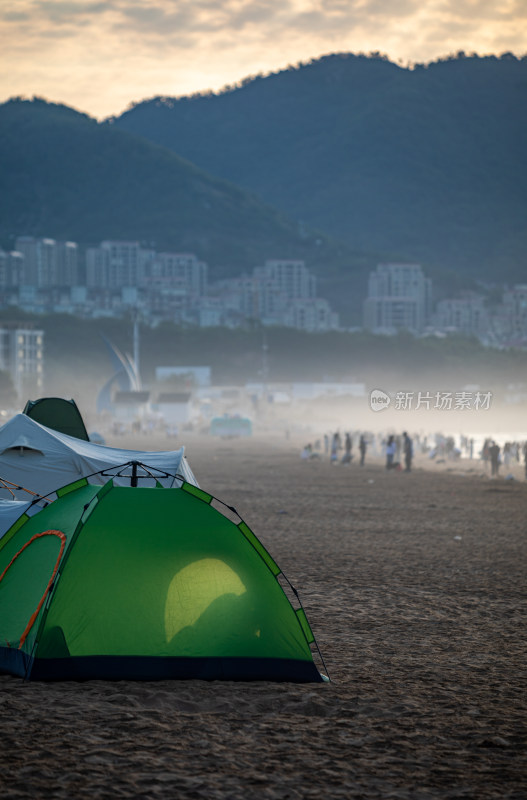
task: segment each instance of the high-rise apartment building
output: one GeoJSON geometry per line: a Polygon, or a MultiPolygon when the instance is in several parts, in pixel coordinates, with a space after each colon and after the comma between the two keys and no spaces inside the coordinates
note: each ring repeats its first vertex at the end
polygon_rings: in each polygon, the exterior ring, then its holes
{"type": "Polygon", "coordinates": [[[44,373],[44,332],[40,329],[32,327],[26,324],[13,322],[9,324],[4,322],[0,330],[0,369],[10,373],[14,386],[21,400],[26,399],[31,395],[39,396],[42,392],[44,373]]]}
{"type": "Polygon", "coordinates": [[[387,263],[378,265],[376,270],[370,274],[367,297],[364,303],[364,327],[372,331],[382,331],[386,332],[404,329],[415,332],[421,332],[427,323],[430,315],[431,305],[431,280],[425,277],[420,266],[416,264],[387,263]]]}
{"type": "Polygon", "coordinates": [[[23,254],[24,262],[22,281],[23,285],[38,287],[45,287],[57,285],[57,244],[55,240],[50,238],[37,238],[29,236],[21,236],[16,239],[15,250],[23,254]]]}
{"type": "Polygon", "coordinates": [[[77,243],[69,241],[59,241],[57,244],[57,268],[56,272],[57,286],[66,287],[71,287],[79,285],[80,281],[79,256],[79,249],[77,243]]]}
{"type": "Polygon", "coordinates": [[[15,250],[23,256],[23,262],[19,282],[11,285],[22,285],[43,288],[74,286],[79,282],[79,269],[78,246],[75,242],[63,242],[48,238],[40,238],[23,236],[17,238],[15,244],[15,250]]]}
{"type": "Polygon", "coordinates": [[[251,275],[244,275],[239,278],[220,281],[214,287],[217,301],[213,311],[219,320],[222,309],[231,318],[260,320],[263,325],[281,325],[308,331],[323,331],[337,329],[339,324],[338,315],[332,311],[327,300],[316,297],[316,278],[306,267],[304,261],[282,260],[267,260],[264,265],[254,269],[251,275]]]}
{"type": "Polygon", "coordinates": [[[450,332],[457,332],[471,336],[482,336],[489,330],[489,319],[482,296],[471,292],[465,292],[459,297],[439,301],[433,318],[434,325],[441,331],[450,332]]]}
{"type": "Polygon", "coordinates": [[[193,254],[163,252],[158,254],[150,261],[147,273],[148,282],[153,282],[160,286],[184,286],[193,297],[202,297],[207,293],[208,270],[207,264],[201,261],[193,254]]]}
{"type": "Polygon", "coordinates": [[[330,306],[327,300],[322,298],[296,299],[289,306],[284,316],[284,325],[309,332],[318,332],[334,330],[338,328],[339,322],[338,314],[332,311],[330,306]]]}
{"type": "Polygon", "coordinates": [[[10,289],[20,286],[22,280],[24,265],[24,257],[22,253],[15,251],[6,252],[0,248],[0,289],[10,289]]]}
{"type": "Polygon", "coordinates": [[[139,286],[145,283],[148,264],[154,260],[154,251],[141,248],[139,242],[129,241],[102,241],[99,247],[87,248],[86,253],[86,285],[90,288],[101,288],[118,289],[131,286],[139,286]]]}
{"type": "Polygon", "coordinates": [[[265,262],[263,267],[258,270],[269,279],[274,282],[277,290],[285,295],[289,299],[300,299],[315,298],[317,290],[316,285],[316,278],[306,267],[304,261],[298,260],[290,260],[270,259],[265,262]]]}
{"type": "Polygon", "coordinates": [[[523,342],[527,340],[527,284],[519,284],[505,290],[502,303],[498,310],[496,317],[496,326],[504,341],[513,342],[521,341],[523,342]]]}

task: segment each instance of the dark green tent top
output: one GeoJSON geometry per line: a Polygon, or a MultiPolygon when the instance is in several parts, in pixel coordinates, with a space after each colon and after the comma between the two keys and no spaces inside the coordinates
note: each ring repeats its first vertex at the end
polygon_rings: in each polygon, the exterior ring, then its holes
{"type": "Polygon", "coordinates": [[[310,648],[316,644],[303,608],[294,608],[278,578],[281,570],[243,520],[237,524],[214,508],[211,495],[186,482],[179,489],[118,487],[111,482],[95,487],[83,479],[58,491],[58,498],[32,517],[22,516],[0,541],[0,671],[39,680],[121,679],[142,680],[185,678],[241,680],[322,681],[310,648]]]}
{"type": "Polygon", "coordinates": [[[23,412],[35,421],[49,428],[85,441],[89,441],[89,436],[82,418],[75,401],[56,397],[45,397],[33,401],[28,400],[23,412]]]}

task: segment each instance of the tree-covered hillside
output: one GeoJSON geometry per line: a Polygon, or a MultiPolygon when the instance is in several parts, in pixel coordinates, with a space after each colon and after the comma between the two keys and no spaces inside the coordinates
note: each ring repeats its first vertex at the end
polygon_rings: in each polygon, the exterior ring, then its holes
{"type": "Polygon", "coordinates": [[[518,280],[525,276],[527,244],[527,150],[524,139],[527,128],[527,58],[519,59],[509,54],[481,58],[463,55],[407,70],[379,56],[367,57],[341,53],[264,77],[257,76],[221,93],[179,98],[155,98],[139,103],[112,123],[164,145],[208,171],[254,192],[302,224],[318,227],[360,251],[386,253],[489,280],[518,280]]]}
{"type": "Polygon", "coordinates": [[[212,278],[237,274],[243,269],[250,270],[268,258],[303,258],[313,267],[353,265],[349,248],[331,242],[321,233],[300,230],[281,213],[264,204],[254,196],[223,180],[211,176],[164,148],[109,125],[100,125],[94,120],[67,107],[37,101],[12,100],[0,106],[0,244],[11,248],[15,235],[36,235],[76,241],[82,244],[98,243],[105,239],[138,240],[161,251],[193,252],[210,264],[212,278]]]}

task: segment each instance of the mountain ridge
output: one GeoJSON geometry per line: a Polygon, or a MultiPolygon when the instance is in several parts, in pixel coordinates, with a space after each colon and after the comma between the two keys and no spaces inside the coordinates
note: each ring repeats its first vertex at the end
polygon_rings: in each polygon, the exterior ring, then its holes
{"type": "Polygon", "coordinates": [[[299,223],[319,229],[359,251],[400,253],[402,257],[464,272],[468,278],[502,276],[515,280],[522,274],[527,238],[524,221],[527,217],[527,153],[523,143],[527,120],[527,59],[510,55],[478,57],[461,55],[407,69],[381,57],[335,54],[267,76],[256,76],[222,93],[175,98],[158,97],[140,102],[110,123],[165,145],[207,170],[252,191],[299,223]]]}
{"type": "Polygon", "coordinates": [[[133,239],[158,249],[193,252],[209,264],[211,280],[247,272],[268,258],[300,258],[317,274],[320,296],[327,297],[346,323],[360,324],[368,274],[380,261],[414,261],[422,264],[440,296],[480,283],[524,282],[527,245],[527,149],[523,144],[527,117],[527,81],[527,57],[455,57],[409,70],[383,58],[338,54],[266,76],[255,76],[222,93],[146,100],[101,123],[82,112],[37,98],[29,101],[16,98],[0,106],[0,242],[8,249],[15,236],[26,234],[96,244],[105,239],[133,239]],[[182,154],[174,152],[174,109],[182,143],[182,154]],[[152,140],[152,118],[160,122],[152,140]]]}
{"type": "Polygon", "coordinates": [[[37,98],[31,101],[14,99],[0,106],[0,172],[3,190],[0,197],[0,240],[8,244],[17,235],[49,236],[59,239],[71,239],[84,244],[97,243],[104,239],[136,239],[162,250],[194,251],[215,268],[218,277],[239,273],[241,267],[250,269],[266,257],[292,257],[331,262],[340,259],[339,246],[317,231],[301,232],[284,214],[265,204],[255,196],[222,179],[212,176],[163,147],[137,136],[97,122],[81,112],[37,98]]]}

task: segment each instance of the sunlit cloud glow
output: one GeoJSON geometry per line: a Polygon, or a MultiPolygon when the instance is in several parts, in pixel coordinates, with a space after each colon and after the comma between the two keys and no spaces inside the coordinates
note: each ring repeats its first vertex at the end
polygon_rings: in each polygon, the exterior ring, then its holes
{"type": "Polygon", "coordinates": [[[0,102],[13,95],[40,96],[73,106],[98,117],[120,112],[131,102],[157,95],[179,95],[219,88],[253,74],[270,72],[332,52],[380,52],[401,63],[427,62],[458,51],[499,54],[508,50],[520,56],[527,52],[527,3],[520,0],[219,0],[20,0],[13,7],[0,7],[1,71],[0,102]]]}

